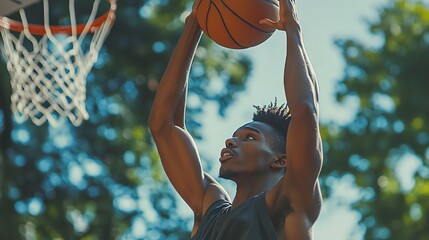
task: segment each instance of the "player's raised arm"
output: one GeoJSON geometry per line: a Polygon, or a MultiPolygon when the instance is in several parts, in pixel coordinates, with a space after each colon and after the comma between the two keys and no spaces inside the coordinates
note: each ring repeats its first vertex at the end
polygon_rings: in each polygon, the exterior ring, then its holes
{"type": "Polygon", "coordinates": [[[188,85],[188,77],[192,61],[198,44],[202,34],[194,13],[187,17],[183,32],[172,55],[169,63],[161,80],[152,108],[149,120],[149,127],[156,144],[165,171],[170,181],[181,196],[190,207],[194,211],[196,218],[201,217],[203,209],[203,202],[206,191],[211,186],[216,185],[216,182],[202,171],[200,160],[195,143],[190,135],[187,131],[184,123],[187,87],[188,85]]]}
{"type": "MultiPolygon", "coordinates": [[[[292,228],[301,227],[309,229],[319,214],[321,201],[318,178],[321,169],[322,159],[322,147],[319,129],[319,89],[317,80],[305,49],[300,24],[299,24],[294,0],[280,0],[280,22],[274,22],[266,19],[260,22],[266,24],[286,32],[287,46],[287,53],[284,78],[284,84],[286,97],[292,118],[288,130],[286,141],[286,152],[287,170],[285,176],[277,187],[278,191],[277,197],[282,200],[286,198],[290,203],[292,210],[296,213],[302,213],[299,217],[295,218],[292,225],[299,224],[292,228]]],[[[295,231],[285,229],[285,232],[290,233],[295,231]]]]}
{"type": "MultiPolygon", "coordinates": [[[[322,158],[322,148],[319,130],[319,88],[317,79],[305,48],[300,25],[297,18],[295,3],[288,6],[289,13],[282,13],[285,17],[285,27],[287,39],[287,53],[284,78],[284,84],[287,102],[291,113],[292,118],[288,132],[286,149],[288,172],[288,178],[292,178],[303,192],[311,197],[316,186],[318,176],[321,170],[322,158]]],[[[289,4],[290,1],[281,0],[285,4],[289,4]]]]}

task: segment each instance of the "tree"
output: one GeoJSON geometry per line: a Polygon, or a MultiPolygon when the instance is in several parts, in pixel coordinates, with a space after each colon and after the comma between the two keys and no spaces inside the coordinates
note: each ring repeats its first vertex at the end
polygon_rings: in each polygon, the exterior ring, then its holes
{"type": "MultiPolygon", "coordinates": [[[[68,123],[57,130],[46,125],[37,127],[28,121],[22,124],[14,123],[10,109],[10,88],[5,63],[0,69],[0,209],[0,239],[23,239],[29,237],[40,239],[112,239],[122,237],[153,239],[182,239],[190,236],[189,219],[176,213],[177,208],[176,197],[162,172],[157,153],[147,129],[147,119],[159,80],[182,29],[186,9],[190,9],[192,2],[186,0],[178,1],[159,1],[132,0],[119,2],[116,21],[97,62],[87,80],[87,109],[91,116],[81,127],[75,128],[68,123]]],[[[199,139],[199,119],[206,101],[216,101],[219,105],[219,114],[223,114],[238,92],[244,89],[251,64],[246,56],[221,49],[203,37],[191,74],[187,124],[193,135],[199,139]]],[[[60,21],[63,25],[68,12],[67,6],[60,2],[56,5],[51,1],[51,22],[60,21]]],[[[42,19],[40,4],[27,8],[27,13],[34,13],[32,22],[42,19]]],[[[90,7],[91,1],[77,1],[79,12],[90,7]]],[[[81,21],[86,17],[78,15],[81,21]]]]}
{"type": "Polygon", "coordinates": [[[427,92],[429,88],[429,12],[428,5],[422,1],[394,0],[382,9],[377,20],[369,24],[370,32],[381,40],[381,45],[369,47],[353,39],[341,40],[337,42],[342,51],[346,64],[342,80],[338,83],[336,95],[339,103],[343,103],[347,100],[355,101],[358,105],[354,118],[349,124],[341,125],[332,123],[323,125],[323,132],[326,153],[322,181],[327,196],[334,190],[330,186],[333,178],[351,177],[355,186],[361,193],[351,207],[360,213],[360,224],[365,230],[365,239],[429,239],[429,187],[427,183],[429,176],[429,124],[429,104],[427,92]]]}

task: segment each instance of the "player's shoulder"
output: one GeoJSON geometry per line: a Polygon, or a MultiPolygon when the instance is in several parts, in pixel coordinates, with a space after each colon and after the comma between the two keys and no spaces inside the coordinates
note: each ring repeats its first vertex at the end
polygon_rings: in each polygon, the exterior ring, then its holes
{"type": "Polygon", "coordinates": [[[212,177],[208,174],[204,172],[204,178],[206,182],[206,188],[202,204],[201,215],[205,215],[204,214],[211,205],[215,202],[219,200],[224,200],[230,202],[231,202],[230,196],[228,194],[224,188],[212,177]]]}
{"type": "Polygon", "coordinates": [[[204,177],[205,193],[202,202],[201,208],[198,209],[198,211],[194,211],[194,225],[192,231],[192,235],[194,235],[198,229],[201,222],[205,213],[206,213],[210,206],[217,201],[222,200],[229,202],[231,202],[230,198],[228,194],[222,186],[212,177],[208,174],[204,172],[204,177]]]}
{"type": "Polygon", "coordinates": [[[223,187],[212,177],[208,174],[204,172],[205,193],[203,198],[201,207],[198,212],[194,212],[194,225],[192,229],[192,236],[194,236],[198,230],[205,214],[206,214],[209,209],[215,202],[220,201],[227,202],[231,203],[230,197],[223,187]]]}

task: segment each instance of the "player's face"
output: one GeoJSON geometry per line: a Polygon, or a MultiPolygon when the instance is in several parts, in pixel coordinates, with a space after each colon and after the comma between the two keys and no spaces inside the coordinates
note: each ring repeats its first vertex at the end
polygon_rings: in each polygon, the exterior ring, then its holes
{"type": "Polygon", "coordinates": [[[223,178],[232,179],[242,176],[256,176],[262,174],[266,174],[270,172],[270,163],[272,159],[276,157],[276,153],[274,145],[275,130],[270,126],[261,122],[254,121],[244,125],[236,130],[231,138],[227,139],[225,143],[225,148],[221,150],[221,155],[219,159],[221,166],[219,172],[219,176],[223,178]]]}

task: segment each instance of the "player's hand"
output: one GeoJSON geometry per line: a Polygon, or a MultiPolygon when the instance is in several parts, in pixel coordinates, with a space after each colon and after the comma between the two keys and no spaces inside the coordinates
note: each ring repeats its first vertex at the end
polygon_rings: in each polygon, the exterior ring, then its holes
{"type": "Polygon", "coordinates": [[[286,27],[290,25],[298,25],[298,19],[295,0],[279,0],[279,21],[277,22],[267,18],[260,20],[260,24],[261,24],[280,30],[286,31],[286,27]]]}
{"type": "Polygon", "coordinates": [[[197,16],[197,9],[201,1],[202,0],[195,0],[194,5],[193,3],[191,15],[197,16]]]}
{"type": "Polygon", "coordinates": [[[192,9],[188,16],[186,18],[186,22],[193,21],[198,21],[196,20],[197,18],[197,10],[199,3],[200,5],[201,0],[195,0],[194,5],[193,3],[192,9]]]}
{"type": "Polygon", "coordinates": [[[191,12],[186,16],[185,22],[196,21],[197,21],[197,10],[198,6],[201,1],[202,0],[195,0],[195,1],[192,6],[191,12]]]}

